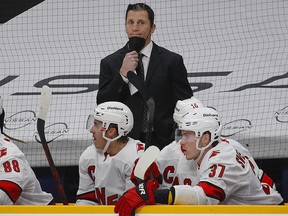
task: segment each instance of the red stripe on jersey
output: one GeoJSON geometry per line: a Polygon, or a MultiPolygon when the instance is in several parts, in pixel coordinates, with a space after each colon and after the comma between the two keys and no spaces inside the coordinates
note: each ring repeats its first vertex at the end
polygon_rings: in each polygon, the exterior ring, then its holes
{"type": "Polygon", "coordinates": [[[274,183],[272,179],[265,173],[263,173],[263,174],[260,181],[262,182],[260,183],[266,183],[267,184],[272,188],[274,183]]]}
{"type": "Polygon", "coordinates": [[[222,188],[220,188],[208,182],[200,182],[196,185],[199,186],[204,190],[204,191],[206,195],[206,196],[217,199],[218,200],[221,202],[225,199],[226,196],[225,193],[222,188]]]}
{"type": "Polygon", "coordinates": [[[229,144],[229,141],[226,139],[221,139],[221,141],[226,143],[229,144]]]}
{"type": "Polygon", "coordinates": [[[13,182],[10,181],[0,180],[0,189],[4,191],[9,197],[14,204],[15,204],[18,199],[20,196],[22,192],[22,188],[17,184],[13,182]]]}
{"type": "Polygon", "coordinates": [[[9,138],[5,137],[4,136],[4,140],[8,142],[12,142],[11,141],[9,138]]]}
{"type": "Polygon", "coordinates": [[[98,203],[99,203],[96,198],[95,191],[90,191],[92,192],[89,192],[82,194],[76,196],[76,200],[80,199],[92,201],[98,203]]]}

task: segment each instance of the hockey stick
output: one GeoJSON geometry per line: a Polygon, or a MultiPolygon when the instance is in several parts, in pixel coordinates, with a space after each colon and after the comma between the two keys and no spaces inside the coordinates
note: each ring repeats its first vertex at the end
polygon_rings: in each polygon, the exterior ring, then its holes
{"type": "Polygon", "coordinates": [[[153,123],[155,107],[155,102],[146,86],[145,87],[144,83],[139,76],[137,76],[134,72],[130,71],[127,73],[127,77],[130,82],[135,86],[140,93],[142,97],[145,101],[147,105],[148,110],[147,123],[147,130],[145,140],[145,145],[147,149],[151,144],[151,140],[153,123]]]}
{"type": "Polygon", "coordinates": [[[138,178],[143,181],[145,177],[145,173],[149,167],[150,167],[152,163],[156,161],[160,153],[160,151],[158,147],[151,145],[153,146],[149,146],[141,156],[139,159],[139,160],[135,167],[134,171],[134,175],[138,178]]]}
{"type": "Polygon", "coordinates": [[[52,98],[52,93],[51,89],[47,86],[43,86],[41,91],[40,104],[40,108],[37,120],[37,131],[39,135],[45,154],[49,164],[50,169],[52,173],[52,175],[56,183],[58,192],[61,200],[64,205],[68,205],[68,203],[63,186],[60,180],[59,174],[56,168],[52,157],[47,143],[44,130],[45,130],[45,123],[48,111],[49,106],[52,98]]]}

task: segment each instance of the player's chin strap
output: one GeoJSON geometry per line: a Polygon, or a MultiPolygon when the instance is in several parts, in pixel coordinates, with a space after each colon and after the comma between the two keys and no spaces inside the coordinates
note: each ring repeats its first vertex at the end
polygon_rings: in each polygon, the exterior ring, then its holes
{"type": "Polygon", "coordinates": [[[199,156],[195,159],[195,160],[197,164],[202,157],[204,152],[204,151],[212,145],[215,141],[219,140],[220,135],[217,134],[221,134],[222,128],[223,127],[220,121],[219,123],[219,127],[216,132],[215,130],[216,137],[215,135],[206,146],[200,148],[199,146],[200,138],[201,138],[203,134],[203,132],[201,136],[197,137],[196,138],[196,148],[201,151],[200,152],[199,156]]]}
{"type": "Polygon", "coordinates": [[[106,131],[105,129],[102,134],[103,134],[103,138],[107,140],[107,141],[102,151],[103,154],[107,152],[107,150],[109,147],[112,141],[114,141],[121,137],[121,134],[117,134],[119,135],[117,136],[116,137],[111,139],[111,138],[106,137],[105,133],[106,131]]]}
{"type": "Polygon", "coordinates": [[[203,148],[199,148],[199,146],[200,138],[196,138],[196,147],[199,151],[200,149],[200,154],[198,156],[195,160],[196,163],[198,164],[199,161],[202,157],[205,149],[203,148]]]}
{"type": "Polygon", "coordinates": [[[202,137],[198,137],[197,139],[196,137],[196,148],[201,151],[200,152],[199,156],[195,159],[196,163],[198,163],[200,159],[201,159],[203,155],[205,150],[209,147],[211,146],[214,141],[210,141],[205,147],[201,147],[200,149],[199,145],[200,139],[202,137]]]}
{"type": "Polygon", "coordinates": [[[103,155],[104,154],[108,151],[107,150],[109,147],[111,143],[110,139],[109,141],[108,139],[102,151],[103,155]]]}

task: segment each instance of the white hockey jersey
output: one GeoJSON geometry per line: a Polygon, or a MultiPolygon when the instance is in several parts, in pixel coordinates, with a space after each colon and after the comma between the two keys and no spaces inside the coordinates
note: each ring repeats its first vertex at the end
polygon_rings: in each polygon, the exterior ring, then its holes
{"type": "Polygon", "coordinates": [[[123,149],[115,155],[107,155],[102,159],[97,161],[95,173],[95,186],[96,198],[101,205],[115,205],[118,200],[127,189],[134,187],[134,184],[131,182],[130,177],[134,165],[134,161],[142,155],[145,149],[145,144],[141,143],[140,141],[129,138],[129,140],[123,149]]]}
{"type": "Polygon", "coordinates": [[[244,152],[240,152],[240,147],[227,144],[227,142],[220,141],[220,143],[206,153],[199,168],[199,175],[200,177],[199,182],[196,187],[175,186],[175,200],[174,204],[218,204],[241,205],[275,205],[280,204],[283,200],[279,193],[267,184],[260,182],[256,173],[253,158],[244,152]]]}
{"type": "Polygon", "coordinates": [[[97,205],[98,203],[96,199],[95,192],[95,178],[94,174],[95,170],[95,162],[98,156],[99,161],[104,159],[104,154],[96,150],[95,144],[91,144],[93,145],[88,146],[84,152],[81,155],[79,159],[79,185],[76,197],[76,205],[97,205]]]}
{"type": "Polygon", "coordinates": [[[271,178],[261,169],[259,168],[251,154],[248,149],[243,146],[238,142],[236,140],[230,139],[222,139],[222,142],[226,143],[233,146],[235,149],[243,155],[247,155],[250,159],[250,164],[253,169],[256,176],[257,176],[261,183],[263,183],[267,184],[275,190],[276,190],[276,188],[275,184],[271,178]]]}
{"type": "Polygon", "coordinates": [[[158,166],[163,177],[163,183],[161,184],[160,189],[168,189],[172,186],[177,185],[189,185],[193,186],[198,183],[197,172],[198,174],[196,163],[194,160],[187,160],[181,150],[180,144],[175,141],[166,146],[162,149],[158,158],[157,161],[158,166]]]}
{"type": "Polygon", "coordinates": [[[187,160],[185,156],[183,154],[179,160],[175,179],[178,181],[174,181],[174,185],[185,185],[196,186],[199,181],[199,176],[198,167],[197,163],[193,160],[187,160]]]}
{"type": "Polygon", "coordinates": [[[21,150],[6,137],[1,134],[0,137],[0,204],[3,205],[47,205],[53,202],[53,198],[51,194],[42,191],[40,184],[35,175],[24,155],[21,150]]]}

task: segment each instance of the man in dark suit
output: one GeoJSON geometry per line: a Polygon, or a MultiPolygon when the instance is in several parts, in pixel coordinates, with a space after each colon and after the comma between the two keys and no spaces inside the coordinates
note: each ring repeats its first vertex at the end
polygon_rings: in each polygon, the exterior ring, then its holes
{"type": "Polygon", "coordinates": [[[141,64],[142,59],[144,70],[144,79],[143,81],[154,100],[155,104],[155,110],[153,123],[151,144],[157,146],[161,149],[173,141],[175,128],[174,129],[173,113],[177,100],[182,100],[192,97],[193,93],[187,78],[187,71],[184,65],[182,56],[157,45],[156,43],[152,42],[151,37],[155,30],[156,26],[154,23],[154,12],[149,6],[143,3],[129,4],[126,11],[126,24],[125,22],[126,31],[129,41],[125,46],[117,51],[101,60],[100,67],[99,90],[97,96],[97,104],[107,101],[120,101],[127,105],[133,113],[134,117],[134,127],[128,136],[145,142],[145,134],[147,129],[142,125],[145,120],[144,113],[145,102],[136,88],[131,84],[127,78],[128,71],[133,71],[138,73],[137,66],[141,64]],[[136,38],[136,42],[130,42],[136,38]]]}

